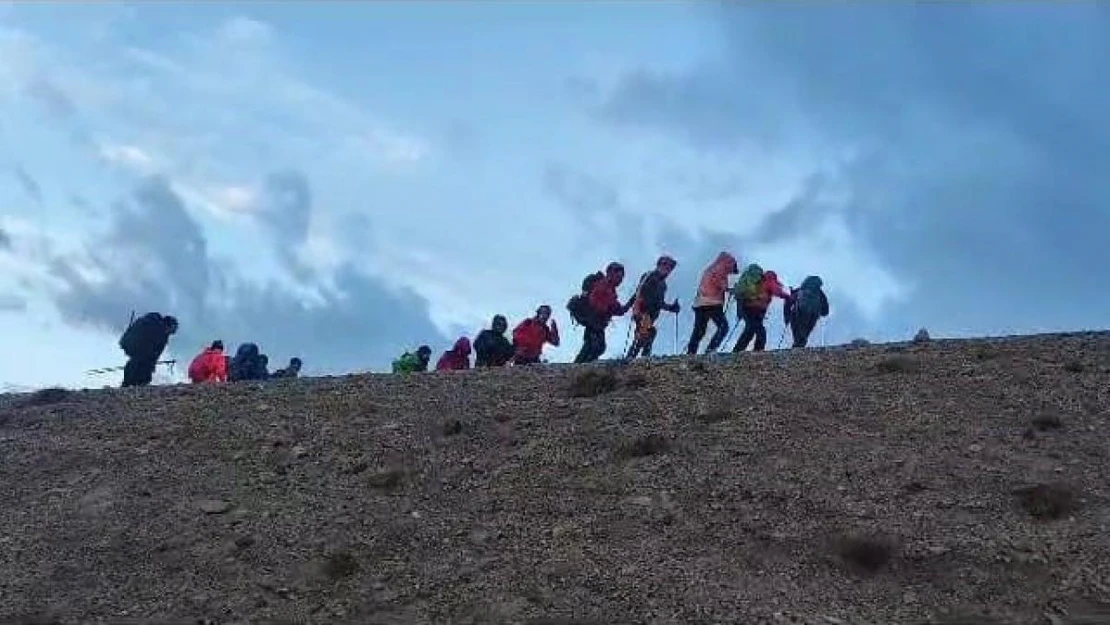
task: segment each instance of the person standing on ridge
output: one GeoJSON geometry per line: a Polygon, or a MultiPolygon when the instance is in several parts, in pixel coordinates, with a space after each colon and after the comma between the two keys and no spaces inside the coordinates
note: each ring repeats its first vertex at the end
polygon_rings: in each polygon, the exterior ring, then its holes
{"type": "Polygon", "coordinates": [[[791,290],[792,300],[787,302],[783,309],[784,315],[784,323],[792,328],[793,348],[805,348],[810,335],[820,318],[828,316],[829,312],[829,303],[826,295],[822,288],[824,283],[820,277],[811,275],[804,279],[799,288],[791,290]]]}
{"type": "Polygon", "coordinates": [[[735,296],[739,304],[739,315],[744,323],[744,328],[732,351],[736,353],[743,352],[754,337],[755,339],[754,351],[764,351],[766,343],[766,330],[764,323],[767,310],[773,297],[778,297],[789,303],[791,296],[779,281],[775,271],[764,271],[758,264],[751,264],[744,271],[735,287],[735,296]]]}
{"type": "Polygon", "coordinates": [[[169,338],[178,330],[178,321],[172,316],[151,312],[133,321],[121,336],[118,345],[128,357],[123,376],[122,387],[145,386],[150,384],[158,361],[168,343],[169,338]]]}
{"type": "Polygon", "coordinates": [[[470,369],[471,341],[466,337],[460,337],[455,343],[451,350],[445,351],[438,360],[436,366],[436,371],[459,370],[463,370],[470,369]]]}
{"type": "Polygon", "coordinates": [[[412,373],[427,372],[432,352],[430,347],[426,345],[420,345],[415,353],[405,352],[397,359],[392,362],[392,373],[412,373]]]}
{"type": "Polygon", "coordinates": [[[551,316],[551,308],[547,305],[541,305],[537,310],[535,316],[524,320],[514,329],[512,335],[515,352],[513,360],[513,365],[539,364],[544,344],[548,343],[557,348],[560,344],[560,339],[557,324],[551,316]]]}
{"type": "Polygon", "coordinates": [[[475,359],[475,367],[500,367],[505,365],[513,358],[514,350],[510,340],[505,336],[508,326],[506,318],[501,315],[495,315],[492,320],[491,328],[482,330],[477,337],[474,343],[475,359]]]}
{"type": "Polygon", "coordinates": [[[192,383],[226,382],[228,377],[227,362],[222,341],[217,340],[193,359],[188,368],[188,375],[192,383]]]}
{"type": "Polygon", "coordinates": [[[610,262],[603,274],[597,273],[589,275],[583,282],[583,294],[571,299],[567,306],[575,320],[584,326],[582,347],[574,362],[579,363],[594,362],[606,352],[606,341],[605,334],[607,327],[614,316],[623,316],[634,302],[631,298],[624,306],[620,303],[617,289],[623,281],[625,274],[624,266],[617,262],[610,262]]]}
{"type": "Polygon", "coordinates": [[[284,378],[297,378],[303,365],[302,360],[298,357],[292,357],[287,368],[282,368],[275,371],[270,377],[279,379],[284,378]]]}
{"type": "Polygon", "coordinates": [[[728,296],[728,275],[740,273],[736,258],[730,253],[722,251],[715,260],[702,274],[693,306],[694,314],[694,325],[686,350],[688,355],[695,355],[705,334],[709,321],[713,322],[715,330],[706,348],[706,353],[715,352],[727,336],[729,331],[729,324],[724,310],[728,296]]]}
{"type": "Polygon", "coordinates": [[[672,257],[664,255],[657,260],[655,269],[643,275],[633,301],[634,339],[626,358],[630,360],[642,355],[649,358],[652,354],[652,347],[657,334],[655,324],[661,311],[665,310],[678,315],[681,309],[677,299],[671,304],[665,304],[666,280],[678,263],[672,257]]]}

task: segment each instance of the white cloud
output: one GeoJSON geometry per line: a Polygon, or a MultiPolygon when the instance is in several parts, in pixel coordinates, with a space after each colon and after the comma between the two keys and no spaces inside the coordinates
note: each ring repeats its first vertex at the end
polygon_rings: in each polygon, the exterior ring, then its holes
{"type": "Polygon", "coordinates": [[[257,209],[259,200],[259,192],[255,187],[231,185],[217,188],[211,193],[212,202],[224,210],[231,212],[250,212],[257,209]]]}
{"type": "Polygon", "coordinates": [[[134,173],[145,175],[155,173],[158,169],[155,159],[148,153],[138,146],[122,144],[105,144],[100,146],[99,151],[100,157],[111,164],[120,166],[134,173]]]}

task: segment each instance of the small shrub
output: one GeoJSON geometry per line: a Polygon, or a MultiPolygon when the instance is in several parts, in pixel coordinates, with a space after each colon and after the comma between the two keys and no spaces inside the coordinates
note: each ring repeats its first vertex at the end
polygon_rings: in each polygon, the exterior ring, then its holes
{"type": "Polygon", "coordinates": [[[1001,355],[998,350],[987,347],[980,347],[975,349],[972,353],[973,358],[978,361],[987,361],[995,359],[1001,355]]]}
{"type": "Polygon", "coordinates": [[[65,401],[69,398],[72,392],[67,389],[58,387],[49,387],[34,392],[25,400],[24,404],[31,407],[51,405],[65,401]]]}
{"type": "Polygon", "coordinates": [[[1078,508],[1078,498],[1074,489],[1065,485],[1057,484],[1038,484],[1033,486],[1019,488],[1014,491],[1021,504],[1032,517],[1039,520],[1057,520],[1070,514],[1078,508]]]}
{"type": "Polygon", "coordinates": [[[1046,431],[1059,429],[1063,427],[1063,423],[1059,416],[1050,414],[1048,415],[1041,415],[1034,418],[1031,422],[1032,426],[1037,430],[1042,432],[1046,431]]]}
{"type": "Polygon", "coordinates": [[[461,421],[457,419],[447,419],[443,424],[443,434],[448,437],[460,434],[463,430],[463,425],[461,421]]]}
{"type": "Polygon", "coordinates": [[[892,356],[879,361],[875,366],[880,373],[891,374],[896,374],[913,373],[920,370],[920,363],[912,357],[906,356],[892,356]]]}
{"type": "Polygon", "coordinates": [[[1086,369],[1086,365],[1082,361],[1076,360],[1068,360],[1064,365],[1064,370],[1070,373],[1083,373],[1086,369]]]}
{"type": "Polygon", "coordinates": [[[632,390],[645,388],[649,383],[646,377],[642,374],[636,373],[637,374],[632,374],[626,377],[624,381],[624,387],[632,390]]]}
{"type": "Polygon", "coordinates": [[[644,457],[666,453],[670,448],[670,444],[668,440],[661,435],[652,433],[638,437],[630,441],[627,441],[620,446],[617,451],[618,457],[625,458],[637,458],[644,457]]]}
{"type": "Polygon", "coordinates": [[[619,386],[619,381],[616,375],[609,371],[589,370],[575,376],[570,385],[570,396],[578,398],[588,398],[615,391],[619,386]]]}
{"type": "Polygon", "coordinates": [[[728,420],[732,417],[732,413],[726,409],[719,408],[715,409],[710,409],[697,413],[696,420],[706,423],[719,423],[728,420]]]}
{"type": "Polygon", "coordinates": [[[397,470],[386,470],[375,473],[368,478],[368,483],[370,487],[380,490],[393,490],[401,485],[403,476],[402,472],[397,470]]]}
{"type": "Polygon", "coordinates": [[[359,571],[360,566],[356,558],[348,552],[344,551],[340,551],[328,555],[325,559],[323,565],[323,573],[330,580],[334,582],[353,575],[359,571]]]}
{"type": "Polygon", "coordinates": [[[870,574],[878,572],[889,563],[893,555],[893,546],[888,540],[855,536],[849,536],[841,539],[837,546],[838,555],[851,566],[862,572],[870,574]]]}
{"type": "Polygon", "coordinates": [[[698,373],[706,373],[708,369],[706,365],[703,361],[699,360],[693,360],[688,365],[688,370],[698,373]]]}

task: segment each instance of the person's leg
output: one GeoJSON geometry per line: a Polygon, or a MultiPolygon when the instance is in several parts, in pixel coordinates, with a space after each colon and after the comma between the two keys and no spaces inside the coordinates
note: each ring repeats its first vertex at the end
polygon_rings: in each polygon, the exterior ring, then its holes
{"type": "Polygon", "coordinates": [[[736,353],[746,350],[752,339],[756,336],[757,330],[757,323],[748,309],[742,308],[740,318],[744,322],[744,327],[732,351],[736,353]]]}
{"type": "Polygon", "coordinates": [[[577,364],[585,363],[589,361],[590,355],[592,349],[591,342],[591,330],[587,325],[583,331],[583,340],[581,349],[574,361],[577,364]]]}
{"type": "Polygon", "coordinates": [[[136,373],[137,369],[136,365],[137,363],[136,359],[130,356],[123,369],[123,379],[121,387],[129,387],[138,385],[137,383],[138,377],[136,373]]]}
{"type": "Polygon", "coordinates": [[[803,315],[797,317],[794,321],[793,327],[794,331],[794,347],[802,348],[807,347],[808,339],[814,328],[817,322],[817,315],[803,315]]]}
{"type": "Polygon", "coordinates": [[[657,328],[653,325],[642,340],[641,351],[644,357],[650,358],[652,354],[653,343],[657,335],[657,328]]]}
{"type": "Polygon", "coordinates": [[[760,311],[753,314],[753,318],[755,337],[755,344],[753,348],[754,351],[764,351],[766,346],[767,334],[764,322],[765,315],[765,311],[760,311]]]}
{"type": "Polygon", "coordinates": [[[730,327],[725,314],[723,305],[710,307],[706,310],[707,316],[714,324],[715,330],[706,349],[706,353],[715,352],[727,336],[730,327]]]}
{"type": "Polygon", "coordinates": [[[605,336],[605,328],[598,329],[587,327],[584,333],[583,348],[579,355],[580,360],[576,359],[576,362],[586,363],[595,361],[606,351],[605,336]]]}
{"type": "Polygon", "coordinates": [[[701,341],[706,333],[707,325],[711,315],[709,310],[716,307],[696,307],[694,310],[694,323],[691,335],[687,345],[686,353],[690,355],[696,354],[701,341]]]}

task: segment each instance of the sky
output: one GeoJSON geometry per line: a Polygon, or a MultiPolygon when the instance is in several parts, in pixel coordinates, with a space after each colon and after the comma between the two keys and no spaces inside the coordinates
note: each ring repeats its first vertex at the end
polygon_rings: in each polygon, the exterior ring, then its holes
{"type": "MultiPolygon", "coordinates": [[[[833,311],[821,332],[824,342],[903,340],[925,326],[935,336],[971,336],[1101,328],[1110,312],[1110,291],[1097,286],[1110,255],[1104,242],[1110,229],[1110,8],[1100,3],[863,3],[567,2],[161,3],[7,3],[0,5],[0,344],[19,357],[0,359],[2,388],[116,385],[119,377],[87,370],[123,364],[116,342],[132,311],[171,313],[181,320],[167,353],[184,363],[158,381],[181,380],[186,362],[209,341],[257,342],[275,367],[298,355],[311,375],[384,370],[403,351],[425,342],[440,353],[462,334],[473,336],[498,312],[515,324],[545,302],[554,308],[566,340],[548,359],[570,361],[581,344],[564,308],[585,275],[616,259],[629,267],[623,297],[662,252],[678,258],[669,293],[688,305],[702,270],[723,248],[776,272],[793,286],[812,273],[824,278],[833,311]]],[[[686,341],[692,316],[663,320],[656,353],[669,353],[686,341]]],[[[610,356],[623,351],[628,329],[622,320],[609,329],[610,356]]],[[[770,315],[770,347],[777,347],[782,328],[777,304],[770,315]]]]}

